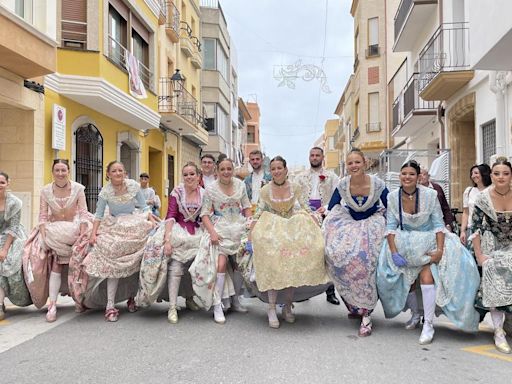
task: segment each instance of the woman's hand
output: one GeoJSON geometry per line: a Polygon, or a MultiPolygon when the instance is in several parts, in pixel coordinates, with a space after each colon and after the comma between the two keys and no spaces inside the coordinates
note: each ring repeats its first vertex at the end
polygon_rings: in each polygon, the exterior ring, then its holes
{"type": "Polygon", "coordinates": [[[90,238],[89,239],[89,244],[90,246],[94,246],[96,243],[96,234],[91,234],[90,238]]]}
{"type": "Polygon", "coordinates": [[[479,266],[483,266],[483,265],[486,261],[490,259],[487,255],[481,254],[480,255],[476,255],[477,262],[479,266]]]}
{"type": "Polygon", "coordinates": [[[437,264],[442,259],[443,251],[442,249],[436,249],[435,251],[431,252],[428,254],[431,258],[431,263],[433,263],[437,264]]]}
{"type": "Polygon", "coordinates": [[[467,241],[467,238],[466,231],[461,229],[460,240],[463,245],[466,245],[467,241]]]}
{"type": "Polygon", "coordinates": [[[407,262],[406,259],[397,252],[393,252],[395,253],[392,253],[392,259],[394,263],[397,267],[402,267],[407,266],[407,262]]]}
{"type": "Polygon", "coordinates": [[[210,240],[212,245],[218,245],[220,240],[220,238],[216,231],[214,229],[210,234],[210,240]]]}

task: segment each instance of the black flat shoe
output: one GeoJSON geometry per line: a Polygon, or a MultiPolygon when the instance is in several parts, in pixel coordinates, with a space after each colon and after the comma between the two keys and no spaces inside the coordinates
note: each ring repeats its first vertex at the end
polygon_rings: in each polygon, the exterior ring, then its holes
{"type": "Polygon", "coordinates": [[[326,298],[327,301],[334,305],[339,305],[340,303],[340,302],[334,294],[332,295],[327,295],[326,298]]]}

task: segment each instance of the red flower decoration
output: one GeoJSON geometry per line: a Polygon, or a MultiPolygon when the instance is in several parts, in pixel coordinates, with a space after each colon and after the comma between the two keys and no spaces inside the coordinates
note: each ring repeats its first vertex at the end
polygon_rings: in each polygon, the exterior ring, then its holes
{"type": "Polygon", "coordinates": [[[324,181],[326,178],[326,176],[322,174],[320,176],[319,174],[320,181],[324,181]]]}

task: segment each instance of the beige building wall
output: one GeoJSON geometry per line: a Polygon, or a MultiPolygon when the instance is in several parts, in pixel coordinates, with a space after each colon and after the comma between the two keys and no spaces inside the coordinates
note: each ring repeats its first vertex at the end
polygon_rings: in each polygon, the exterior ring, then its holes
{"type": "Polygon", "coordinates": [[[327,120],[324,126],[324,135],[325,139],[324,146],[324,153],[325,159],[324,168],[335,171],[339,175],[339,162],[340,158],[339,151],[336,147],[335,138],[336,134],[338,131],[339,123],[339,119],[331,119],[327,120]]]}

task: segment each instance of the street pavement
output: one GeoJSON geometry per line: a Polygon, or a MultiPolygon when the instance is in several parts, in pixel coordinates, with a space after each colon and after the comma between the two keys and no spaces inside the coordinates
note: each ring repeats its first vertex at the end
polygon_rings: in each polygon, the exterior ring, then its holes
{"type": "Polygon", "coordinates": [[[266,306],[256,299],[245,299],[249,314],[227,313],[225,325],[214,324],[211,313],[181,310],[179,324],[171,325],[166,322],[166,305],[162,303],[133,314],[128,313],[124,304],[120,305],[121,315],[117,323],[105,323],[102,310],[76,314],[70,298],[59,298],[64,304],[59,307],[57,323],[49,324],[44,321],[45,310],[8,307],[8,317],[0,325],[0,383],[219,383],[468,383],[512,384],[512,356],[495,353],[489,326],[484,323],[478,335],[466,334],[453,329],[445,317],[437,318],[434,343],[425,347],[418,344],[420,329],[408,332],[402,327],[409,315],[403,314],[394,319],[385,320],[380,306],[374,314],[374,334],[366,338],[357,338],[358,320],[348,320],[345,307],[328,304],[323,295],[295,305],[296,324],[283,323],[280,329],[270,329],[267,324],[266,306]]]}

